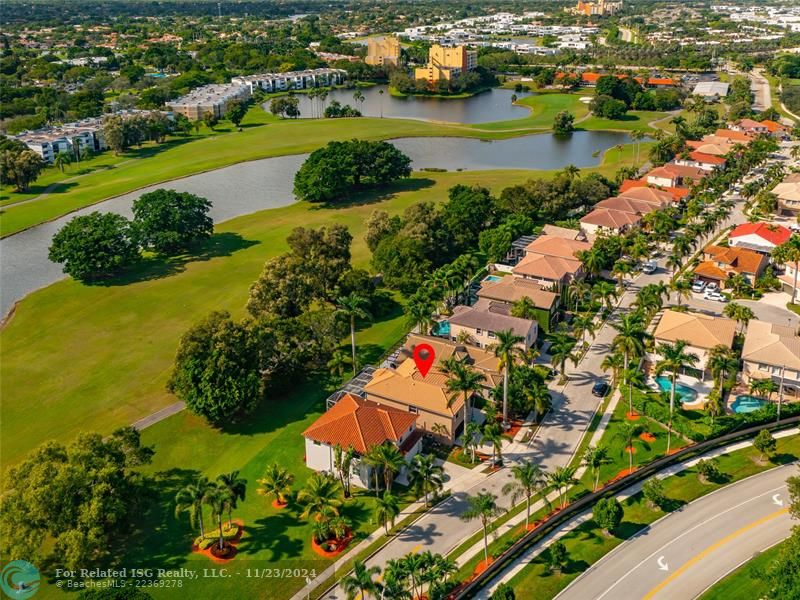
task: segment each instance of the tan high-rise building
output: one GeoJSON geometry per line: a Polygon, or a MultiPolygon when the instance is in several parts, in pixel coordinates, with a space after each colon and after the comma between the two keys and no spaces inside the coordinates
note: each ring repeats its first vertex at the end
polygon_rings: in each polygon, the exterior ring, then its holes
{"type": "Polygon", "coordinates": [[[428,65],[415,69],[415,79],[424,79],[433,84],[441,79],[450,80],[464,72],[477,68],[477,52],[463,46],[447,47],[435,44],[430,47],[428,65]]]}
{"type": "Polygon", "coordinates": [[[399,39],[393,36],[387,36],[383,37],[372,37],[368,39],[368,52],[365,61],[367,64],[375,66],[396,66],[400,64],[401,50],[399,39]]]}

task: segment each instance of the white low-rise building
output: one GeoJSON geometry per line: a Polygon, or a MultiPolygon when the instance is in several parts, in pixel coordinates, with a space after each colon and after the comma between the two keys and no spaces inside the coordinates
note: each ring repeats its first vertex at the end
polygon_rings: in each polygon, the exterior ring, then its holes
{"type": "Polygon", "coordinates": [[[231,83],[248,86],[251,92],[260,89],[268,93],[275,92],[318,87],[326,87],[343,84],[347,76],[347,72],[341,69],[321,68],[302,71],[297,71],[281,73],[267,73],[234,77],[231,83]]]}

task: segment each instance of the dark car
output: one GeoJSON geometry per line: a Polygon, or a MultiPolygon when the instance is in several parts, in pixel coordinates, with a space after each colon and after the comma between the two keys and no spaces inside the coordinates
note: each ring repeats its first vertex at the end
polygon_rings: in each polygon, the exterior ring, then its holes
{"type": "Polygon", "coordinates": [[[609,386],[607,382],[600,380],[602,381],[597,381],[594,385],[592,389],[592,394],[597,397],[603,397],[607,394],[609,390],[609,386]]]}

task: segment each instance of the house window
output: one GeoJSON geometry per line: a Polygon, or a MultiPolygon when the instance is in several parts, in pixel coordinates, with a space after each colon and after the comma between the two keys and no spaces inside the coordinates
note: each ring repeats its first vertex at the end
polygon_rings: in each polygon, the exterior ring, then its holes
{"type": "Polygon", "coordinates": [[[487,331],[487,334],[489,338],[495,338],[495,333],[491,331],[487,331]]]}
{"type": "Polygon", "coordinates": [[[409,412],[413,414],[418,414],[418,408],[410,405],[408,408],[409,412]]]}
{"type": "Polygon", "coordinates": [[[321,446],[321,443],[318,441],[314,440],[313,443],[316,446],[321,446]]]}
{"type": "Polygon", "coordinates": [[[478,335],[482,335],[482,329],[478,328],[476,330],[476,334],[478,335]]]}

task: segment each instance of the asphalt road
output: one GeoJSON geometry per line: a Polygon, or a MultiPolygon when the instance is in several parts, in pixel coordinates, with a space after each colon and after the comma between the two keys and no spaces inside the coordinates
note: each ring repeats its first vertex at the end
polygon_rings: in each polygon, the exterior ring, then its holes
{"type": "Polygon", "coordinates": [[[558,596],[558,600],[656,600],[690,600],[757,553],[788,537],[794,523],[788,514],[786,478],[799,472],[795,463],[771,470],[723,488],[696,501],[660,520],[601,559],[558,596]]]}

